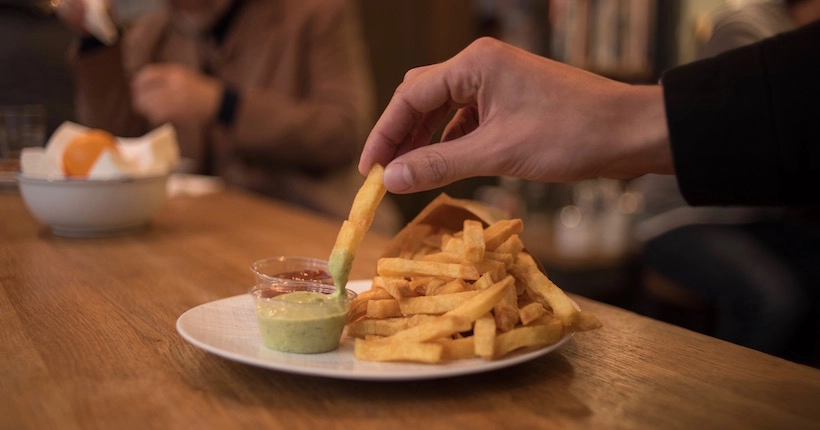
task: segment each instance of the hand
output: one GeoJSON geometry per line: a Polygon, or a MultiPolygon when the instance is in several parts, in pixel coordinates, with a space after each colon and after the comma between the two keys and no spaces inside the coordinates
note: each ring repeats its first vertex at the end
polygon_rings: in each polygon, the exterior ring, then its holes
{"type": "Polygon", "coordinates": [[[54,12],[69,29],[81,36],[85,36],[89,34],[86,29],[84,24],[85,14],[85,5],[84,0],[54,0],[52,3],[54,12]]]}
{"type": "Polygon", "coordinates": [[[656,86],[636,87],[617,82],[538,56],[489,38],[482,38],[445,63],[411,69],[367,138],[358,169],[365,175],[374,161],[386,165],[385,184],[390,192],[406,193],[436,188],[466,177],[503,175],[548,182],[578,180],[599,176],[618,178],[634,177],[646,173],[673,173],[661,88],[656,86]],[[431,137],[452,109],[458,110],[445,128],[441,143],[430,145],[431,137]]]}
{"type": "Polygon", "coordinates": [[[208,122],[215,117],[224,87],[218,80],[202,75],[178,64],[156,64],[143,67],[136,75],[131,84],[133,108],[139,113],[147,117],[149,121],[155,124],[160,124],[165,122],[192,121],[202,123],[208,122]]]}

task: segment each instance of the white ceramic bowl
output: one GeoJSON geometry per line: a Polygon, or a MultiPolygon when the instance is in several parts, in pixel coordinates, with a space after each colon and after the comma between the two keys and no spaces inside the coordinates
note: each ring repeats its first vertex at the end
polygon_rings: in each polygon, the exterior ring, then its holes
{"type": "Polygon", "coordinates": [[[147,224],[162,206],[167,197],[166,190],[168,175],[137,178],[128,178],[104,180],[72,179],[53,179],[19,173],[17,177],[19,186],[24,202],[35,218],[50,226],[54,234],[61,236],[102,236],[122,234],[138,230],[147,224]]]}

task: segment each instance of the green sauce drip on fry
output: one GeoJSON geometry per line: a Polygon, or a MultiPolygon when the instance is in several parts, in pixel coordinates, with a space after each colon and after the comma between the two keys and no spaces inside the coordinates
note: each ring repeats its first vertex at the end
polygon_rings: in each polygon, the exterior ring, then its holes
{"type": "Polygon", "coordinates": [[[345,250],[335,251],[331,253],[328,263],[328,269],[333,278],[336,289],[336,294],[340,296],[346,295],[345,287],[348,282],[350,273],[355,255],[345,250]]]}

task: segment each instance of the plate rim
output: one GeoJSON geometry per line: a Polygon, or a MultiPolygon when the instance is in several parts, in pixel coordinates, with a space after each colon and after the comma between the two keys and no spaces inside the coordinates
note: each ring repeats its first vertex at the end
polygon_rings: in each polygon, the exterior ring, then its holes
{"type": "MultiPolygon", "coordinates": [[[[302,366],[254,357],[211,345],[188,332],[185,326],[187,319],[197,312],[206,312],[209,308],[236,301],[246,300],[252,313],[252,300],[246,293],[214,300],[193,307],[185,311],[177,318],[175,326],[178,333],[183,339],[199,349],[222,358],[252,366],[287,373],[348,380],[367,381],[404,381],[438,379],[488,372],[509,367],[538,358],[558,349],[574,337],[575,331],[567,333],[558,342],[542,347],[523,349],[498,359],[488,360],[473,358],[455,361],[451,364],[391,363],[373,363],[373,366],[381,369],[395,366],[397,373],[370,372],[366,373],[321,367],[302,366]],[[414,372],[407,372],[407,367],[413,367],[414,372]]],[[[360,293],[371,286],[371,279],[350,281],[347,287],[360,293]]],[[[270,350],[276,355],[303,356],[303,354],[284,353],[270,350]]],[[[367,362],[354,359],[358,365],[367,366],[367,362]]],[[[325,354],[310,354],[314,356],[321,356],[325,354]]]]}

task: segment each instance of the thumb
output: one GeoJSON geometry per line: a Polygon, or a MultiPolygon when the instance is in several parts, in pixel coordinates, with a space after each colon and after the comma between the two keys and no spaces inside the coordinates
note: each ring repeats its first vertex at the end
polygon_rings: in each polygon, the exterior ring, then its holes
{"type": "Polygon", "coordinates": [[[490,146],[477,141],[476,135],[472,134],[461,138],[415,149],[395,159],[385,167],[384,183],[388,191],[399,194],[417,192],[442,187],[458,180],[476,176],[493,175],[496,166],[500,159],[492,154],[490,146]]]}

